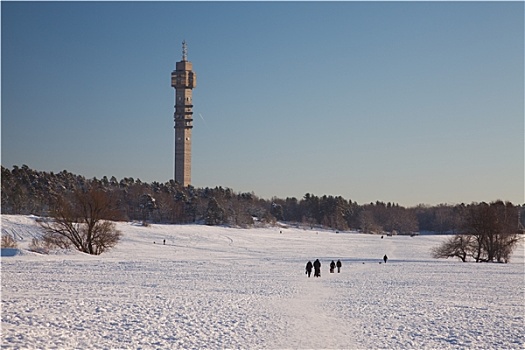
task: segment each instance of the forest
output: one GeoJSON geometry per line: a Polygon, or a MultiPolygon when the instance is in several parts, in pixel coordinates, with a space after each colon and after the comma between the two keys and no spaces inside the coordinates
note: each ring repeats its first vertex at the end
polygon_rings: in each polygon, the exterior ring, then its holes
{"type": "MultiPolygon", "coordinates": [[[[72,197],[73,193],[94,188],[101,190],[116,203],[120,220],[170,224],[200,223],[208,225],[225,225],[248,228],[257,225],[274,224],[278,222],[296,225],[311,229],[324,228],[336,230],[356,230],[364,233],[413,235],[422,232],[457,234],[465,230],[469,211],[475,207],[487,205],[486,203],[422,205],[406,208],[396,203],[375,202],[362,204],[339,196],[306,194],[301,198],[280,198],[262,199],[254,193],[242,193],[223,187],[206,188],[184,187],[173,181],[163,183],[155,182],[148,183],[131,177],[118,180],[115,176],[89,179],[64,170],[58,173],[32,170],[26,164],[11,170],[1,166],[1,209],[3,214],[15,214],[47,216],[55,206],[72,197]]],[[[490,204],[503,206],[510,216],[510,222],[515,222],[516,231],[522,231],[525,221],[525,205],[494,200],[490,204]]]]}

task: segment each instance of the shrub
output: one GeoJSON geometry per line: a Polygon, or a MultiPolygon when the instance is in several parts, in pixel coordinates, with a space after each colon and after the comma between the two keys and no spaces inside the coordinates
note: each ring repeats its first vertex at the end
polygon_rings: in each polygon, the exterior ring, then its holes
{"type": "Polygon", "coordinates": [[[13,236],[6,234],[7,235],[3,235],[1,239],[1,247],[4,248],[17,248],[18,246],[16,241],[13,237],[13,236]]]}

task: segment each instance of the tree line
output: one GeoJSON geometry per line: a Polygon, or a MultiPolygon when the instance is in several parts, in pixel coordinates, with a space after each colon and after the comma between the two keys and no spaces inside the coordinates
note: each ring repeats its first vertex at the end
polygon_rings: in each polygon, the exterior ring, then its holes
{"type": "MultiPolygon", "coordinates": [[[[257,224],[272,224],[278,221],[294,223],[311,228],[323,227],[338,230],[357,230],[367,233],[395,232],[399,234],[409,234],[422,231],[429,231],[437,233],[464,233],[469,208],[484,207],[487,203],[423,205],[407,208],[395,203],[376,202],[363,204],[338,196],[327,195],[319,196],[307,193],[301,198],[279,198],[263,199],[252,193],[240,193],[224,187],[207,188],[184,187],[172,180],[164,183],[156,182],[147,183],[130,177],[118,180],[114,176],[88,179],[65,170],[57,173],[33,170],[25,165],[10,170],[1,166],[1,205],[3,214],[31,214],[39,216],[50,216],[56,209],[91,189],[96,189],[100,195],[110,197],[115,206],[114,217],[120,220],[170,224],[199,223],[210,225],[228,225],[238,227],[250,227],[257,224]]],[[[509,218],[516,229],[525,224],[525,206],[495,201],[507,207],[509,218]]]]}

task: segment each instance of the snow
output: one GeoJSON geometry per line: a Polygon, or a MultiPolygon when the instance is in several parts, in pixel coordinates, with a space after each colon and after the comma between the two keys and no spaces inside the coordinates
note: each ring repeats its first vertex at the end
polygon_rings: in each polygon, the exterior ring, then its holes
{"type": "Polygon", "coordinates": [[[56,252],[46,255],[29,252],[27,248],[39,231],[34,217],[2,215],[2,233],[16,235],[20,250],[19,255],[1,258],[2,348],[116,349],[152,349],[156,348],[205,349],[235,348],[256,349],[523,349],[525,345],[524,252],[523,244],[517,249],[508,264],[480,264],[431,258],[429,250],[447,237],[436,235],[384,237],[354,233],[277,227],[250,229],[238,229],[197,225],[153,225],[145,227],[132,223],[116,223],[124,235],[117,247],[98,257],[76,252],[56,252]],[[308,278],[304,271],[306,262],[317,258],[323,263],[321,278],[308,278]],[[341,273],[328,274],[330,260],[339,259],[343,262],[341,273]],[[380,264],[385,253],[389,262],[380,264]]]}

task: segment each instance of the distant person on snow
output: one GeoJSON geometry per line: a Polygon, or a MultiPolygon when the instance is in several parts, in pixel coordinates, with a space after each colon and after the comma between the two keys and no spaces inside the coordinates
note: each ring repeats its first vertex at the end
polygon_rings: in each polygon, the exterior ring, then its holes
{"type": "Polygon", "coordinates": [[[306,274],[308,275],[309,279],[312,271],[313,266],[311,262],[312,261],[308,261],[306,265],[306,274]]]}
{"type": "Polygon", "coordinates": [[[314,270],[314,277],[320,277],[321,275],[320,270],[321,272],[321,264],[319,260],[317,259],[316,259],[313,264],[314,270]]]}
{"type": "Polygon", "coordinates": [[[330,273],[334,273],[334,270],[336,265],[334,261],[332,260],[330,264],[330,273]]]}
{"type": "Polygon", "coordinates": [[[338,260],[336,264],[337,268],[337,272],[340,273],[340,270],[342,266],[342,264],[340,260],[338,260]]]}
{"type": "Polygon", "coordinates": [[[385,264],[387,262],[388,258],[386,254],[385,254],[383,258],[385,264]]]}

